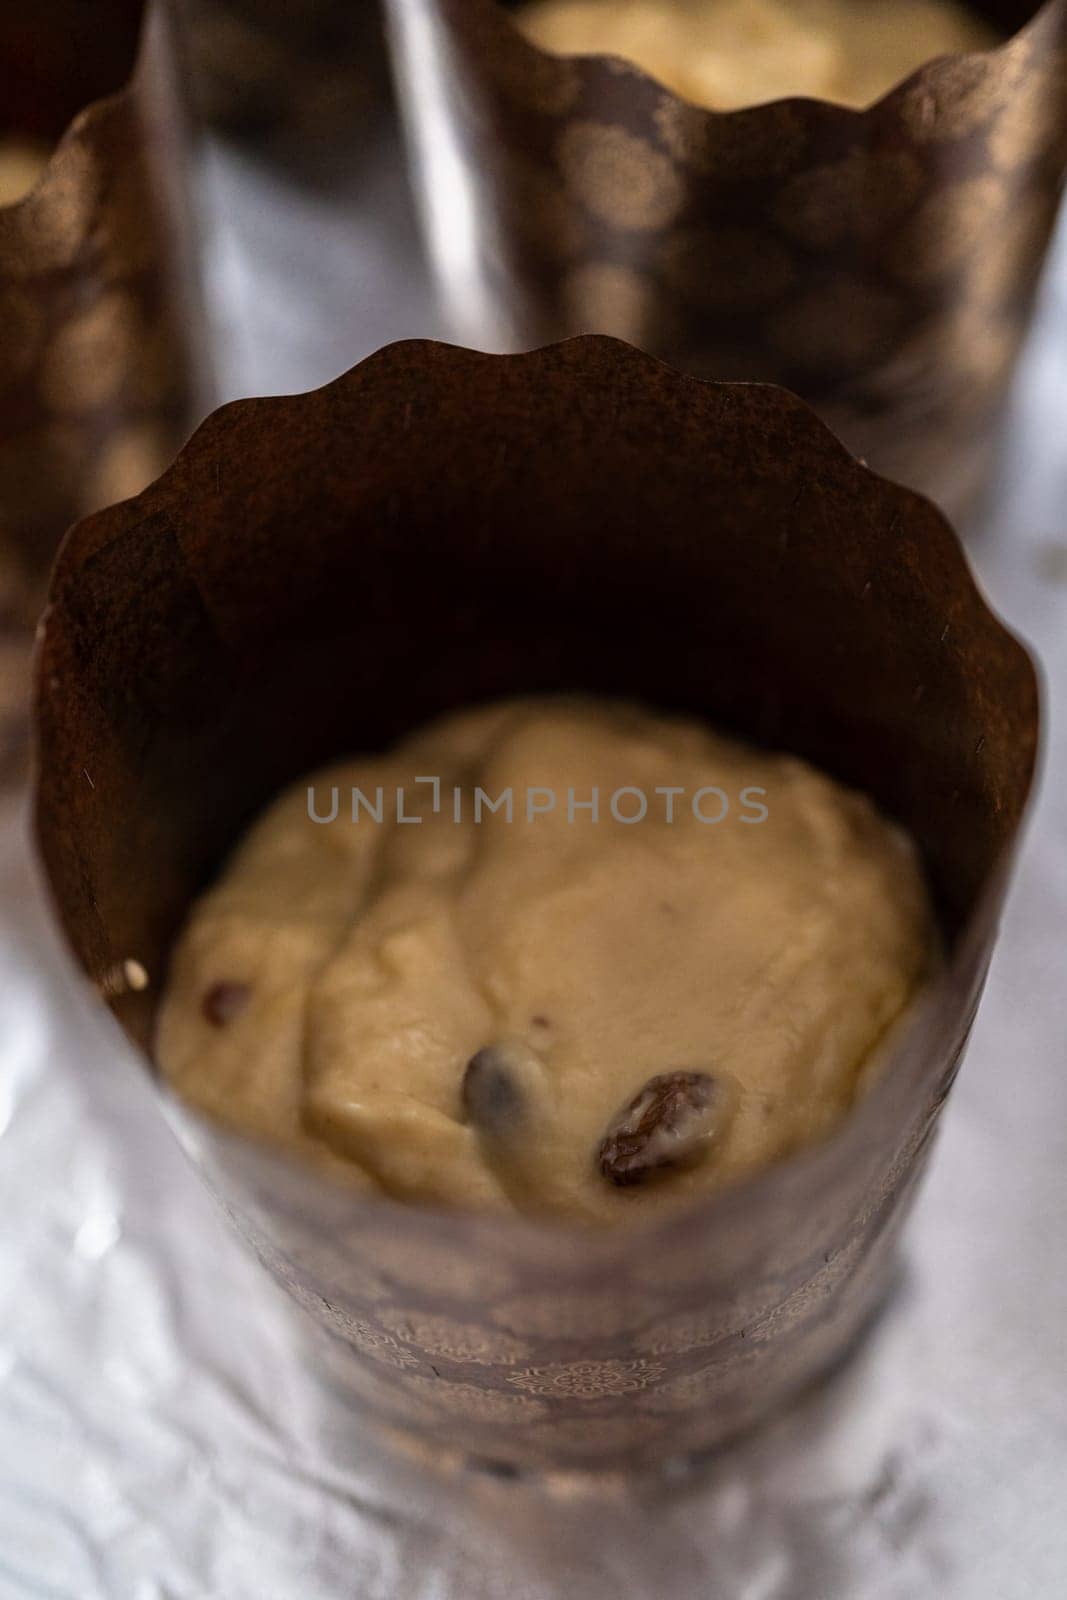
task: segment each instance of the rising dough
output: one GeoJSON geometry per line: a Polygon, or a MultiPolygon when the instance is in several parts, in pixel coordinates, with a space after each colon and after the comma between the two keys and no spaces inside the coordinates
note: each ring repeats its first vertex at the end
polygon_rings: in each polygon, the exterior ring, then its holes
{"type": "Polygon", "coordinates": [[[0,137],[0,207],[17,203],[25,197],[35,185],[48,162],[50,151],[46,145],[33,141],[0,137]]]}
{"type": "Polygon", "coordinates": [[[946,54],[991,48],[1000,41],[990,27],[950,0],[530,0],[515,16],[520,28],[532,42],[557,55],[606,54],[628,58],[685,99],[714,109],[730,110],[792,96],[807,96],[862,108],[878,99],[927,61],[946,54]]]}
{"type": "Polygon", "coordinates": [[[867,801],[792,757],[766,753],[720,737],[697,724],[617,703],[558,700],[504,703],[449,717],[385,755],[334,767],[284,794],[249,833],[216,886],[196,906],[174,954],[158,1037],[159,1064],[176,1091],[211,1116],[410,1200],[611,1221],[716,1187],[827,1133],[854,1102],[863,1068],[933,967],[935,942],[930,906],[912,844],[867,801]]]}

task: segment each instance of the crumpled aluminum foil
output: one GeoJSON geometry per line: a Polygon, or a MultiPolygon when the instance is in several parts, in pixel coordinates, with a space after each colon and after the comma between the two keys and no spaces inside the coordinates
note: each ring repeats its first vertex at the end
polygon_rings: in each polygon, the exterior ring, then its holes
{"type": "MultiPolygon", "coordinates": [[[[111,1027],[74,988],[29,859],[23,796],[0,814],[0,1600],[349,1600],[549,1600],[718,1600],[1051,1600],[1067,1591],[1067,1242],[1067,1102],[1062,1003],[1067,907],[1067,735],[1056,699],[1067,679],[1067,230],[1016,396],[998,498],[972,548],[991,599],[1042,655],[1051,702],[1044,782],[973,1042],[909,1231],[902,1288],[850,1366],[800,1406],[715,1461],[700,1477],[603,1498],[433,1470],[387,1452],[316,1383],[297,1316],[231,1236],[165,1127],[146,1081],[111,1027]]],[[[216,259],[220,325],[229,336],[229,393],[299,388],[333,377],[339,349],[332,317],[341,312],[352,361],[392,336],[441,332],[396,201],[354,233],[321,198],[299,195],[237,158],[215,159],[217,204],[234,224],[216,259]]],[[[388,159],[370,186],[382,198],[399,192],[388,159]]]]}

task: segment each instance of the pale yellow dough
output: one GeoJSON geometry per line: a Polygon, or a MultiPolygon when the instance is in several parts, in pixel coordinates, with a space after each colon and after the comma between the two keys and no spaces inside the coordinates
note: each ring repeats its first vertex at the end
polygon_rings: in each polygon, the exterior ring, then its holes
{"type": "Polygon", "coordinates": [[[23,199],[35,185],[47,164],[50,152],[47,146],[35,141],[0,137],[0,207],[14,204],[23,199]]]}
{"type": "MultiPolygon", "coordinates": [[[[612,1221],[680,1201],[760,1167],[831,1130],[856,1098],[859,1075],[937,962],[933,916],[912,843],[868,802],[792,757],[766,753],[720,737],[700,725],[621,704],[566,699],[504,703],[456,715],[416,735],[387,756],[346,763],[296,786],[273,805],[240,846],[218,883],[196,906],[174,954],[157,1042],[160,1068],[178,1093],[211,1116],[414,1201],[612,1221]],[[663,1168],[635,1187],[618,1187],[599,1170],[596,1152],[615,1114],[652,1076],[680,1070],[708,1073],[724,1088],[729,1117],[688,1166],[663,1168]],[[526,1102],[519,1135],[498,1145],[468,1119],[461,1090],[468,1061],[484,1047],[503,1044],[517,1062],[526,1102]],[[244,1010],[222,1022],[205,1014],[205,999],[219,983],[243,986],[244,1010]],[[649,807],[641,822],[615,821],[610,801],[622,787],[643,791],[649,807]],[[729,805],[722,821],[700,821],[692,806],[698,790],[714,784],[729,805]],[[472,821],[476,787],[494,801],[512,789],[512,821],[502,808],[472,821]],[[381,786],[381,823],[361,804],[352,823],[353,787],[374,807],[381,786]],[[396,789],[420,822],[397,822],[396,789]],[[599,789],[599,821],[579,806],[599,789]]],[[[722,797],[698,797],[700,816],[717,817],[722,797]]],[[[637,815],[640,796],[615,796],[619,813],[637,815]]]]}
{"type": "Polygon", "coordinates": [[[730,110],[792,96],[816,97],[857,108],[873,103],[926,62],[943,55],[990,48],[1001,42],[990,26],[951,0],[530,0],[515,14],[519,27],[534,44],[559,55],[609,54],[634,62],[681,97],[713,109],[730,110]]]}

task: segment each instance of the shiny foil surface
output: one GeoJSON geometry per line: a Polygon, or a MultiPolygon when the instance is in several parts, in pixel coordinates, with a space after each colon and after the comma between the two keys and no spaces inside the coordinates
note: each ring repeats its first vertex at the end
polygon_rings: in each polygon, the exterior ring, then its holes
{"type": "MultiPolygon", "coordinates": [[[[1042,658],[1048,702],[1044,777],[976,1031],[906,1238],[899,1292],[852,1362],[820,1391],[698,1473],[583,1491],[569,1479],[540,1486],[441,1469],[393,1453],[316,1380],[301,1321],[232,1237],[165,1127],[143,1075],[75,985],[47,918],[27,849],[24,797],[9,798],[0,826],[0,1600],[45,1596],[76,1600],[449,1600],[648,1597],[657,1600],[1052,1600],[1067,1591],[1067,1243],[1067,1098],[1061,1002],[1067,917],[1067,739],[1058,701],[1067,681],[1067,237],[1063,238],[1020,380],[996,499],[971,546],[990,599],[1042,658]]],[[[216,158],[212,172],[221,233],[213,278],[232,394],[309,387],[393,336],[438,333],[390,160],[365,177],[367,224],[355,234],[322,197],[290,190],[241,158],[216,158]]]]}

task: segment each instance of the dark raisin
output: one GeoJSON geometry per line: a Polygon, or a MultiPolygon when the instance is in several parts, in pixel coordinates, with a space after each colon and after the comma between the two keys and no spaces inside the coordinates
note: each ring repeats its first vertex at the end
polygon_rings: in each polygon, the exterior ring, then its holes
{"type": "Polygon", "coordinates": [[[497,1045],[490,1045],[478,1051],[468,1062],[463,1078],[461,1092],[463,1105],[469,1119],[481,1132],[496,1136],[514,1131],[524,1119],[526,1101],[515,1064],[507,1048],[497,1045]]]}
{"type": "Polygon", "coordinates": [[[251,987],[247,984],[238,982],[224,981],[214,985],[204,995],[202,1006],[204,1017],[216,1027],[222,1027],[232,1021],[244,1011],[251,996],[251,987]]]}
{"type": "Polygon", "coordinates": [[[680,1069],[652,1077],[611,1122],[597,1150],[597,1164],[603,1177],[619,1187],[642,1183],[659,1170],[688,1165],[705,1153],[715,1135],[721,1131],[731,1109],[731,1098],[722,1080],[708,1073],[680,1069]]]}

